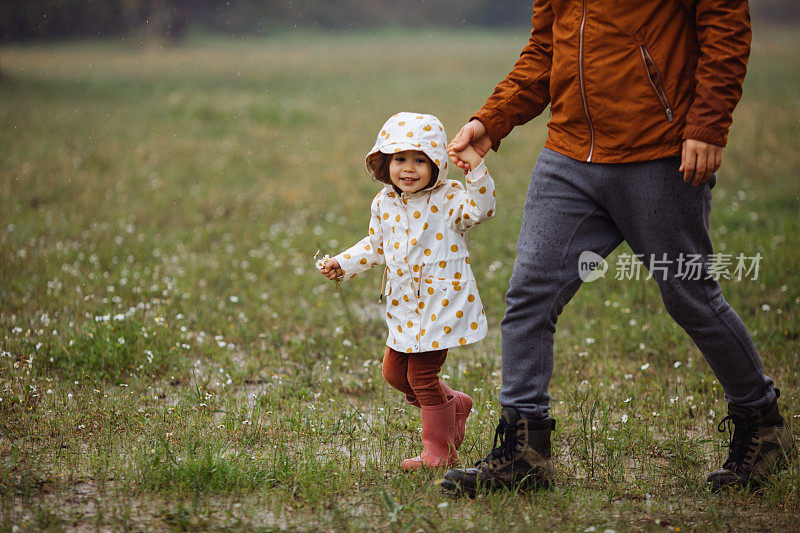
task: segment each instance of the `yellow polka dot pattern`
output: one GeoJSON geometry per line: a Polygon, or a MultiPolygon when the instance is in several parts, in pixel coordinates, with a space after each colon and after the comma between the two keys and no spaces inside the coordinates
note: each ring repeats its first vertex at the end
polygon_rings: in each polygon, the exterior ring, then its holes
{"type": "MultiPolygon", "coordinates": [[[[375,265],[387,265],[385,296],[385,316],[389,329],[387,345],[401,352],[410,353],[446,348],[477,342],[486,335],[486,320],[478,293],[465,240],[465,230],[494,216],[494,183],[482,164],[468,174],[463,182],[445,177],[447,140],[439,123],[425,115],[400,113],[389,120],[380,131],[375,150],[385,153],[412,149],[424,151],[440,169],[436,184],[428,190],[413,194],[398,194],[390,187],[383,188],[373,202],[368,234],[361,242],[336,257],[345,273],[344,279],[349,279],[375,265]]],[[[370,168],[370,159],[368,155],[366,167],[370,168]]]]}
{"type": "Polygon", "coordinates": [[[388,153],[395,153],[406,150],[422,150],[439,168],[439,176],[441,180],[446,177],[447,163],[447,156],[446,151],[447,139],[442,123],[433,115],[402,112],[394,115],[387,120],[380,130],[373,147],[367,155],[365,161],[368,172],[374,177],[376,172],[378,159],[371,156],[379,152],[388,153]]]}

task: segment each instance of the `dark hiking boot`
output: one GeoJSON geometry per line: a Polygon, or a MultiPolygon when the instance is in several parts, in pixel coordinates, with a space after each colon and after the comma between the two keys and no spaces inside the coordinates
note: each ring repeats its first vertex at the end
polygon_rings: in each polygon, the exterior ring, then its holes
{"type": "Polygon", "coordinates": [[[758,489],[769,476],[785,467],[788,458],[795,453],[795,446],[789,431],[784,427],[783,418],[780,414],[776,402],[761,410],[750,410],[729,404],[728,414],[717,427],[720,432],[730,431],[730,424],[734,425],[729,446],[729,455],[722,468],[711,473],[707,478],[713,492],[719,491],[726,487],[741,487],[748,486],[752,489],[758,489]]]}
{"type": "Polygon", "coordinates": [[[522,418],[515,408],[506,407],[501,410],[501,418],[496,430],[493,451],[472,468],[448,470],[443,479],[438,482],[442,489],[448,492],[473,496],[480,490],[495,490],[501,488],[518,489],[522,490],[549,487],[552,483],[554,468],[551,452],[550,435],[555,428],[555,420],[550,418],[541,420],[522,418]]]}

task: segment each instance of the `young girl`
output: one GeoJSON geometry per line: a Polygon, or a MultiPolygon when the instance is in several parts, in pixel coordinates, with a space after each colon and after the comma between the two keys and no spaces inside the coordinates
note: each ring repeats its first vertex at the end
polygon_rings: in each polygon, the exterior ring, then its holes
{"type": "Polygon", "coordinates": [[[456,155],[472,169],[466,175],[466,187],[457,181],[445,179],[448,164],[447,139],[441,122],[431,115],[404,112],[392,116],[382,127],[373,148],[365,157],[368,174],[385,185],[372,201],[369,235],[355,245],[327,261],[320,271],[329,278],[347,280],[379,264],[386,265],[381,293],[386,302],[386,320],[389,330],[382,373],[388,383],[405,394],[408,402],[421,408],[423,451],[419,456],[401,461],[403,470],[454,465],[457,460],[456,450],[464,439],[465,423],[472,406],[472,399],[462,392],[451,389],[437,378],[449,348],[477,342],[486,335],[486,319],[473,275],[465,239],[466,230],[492,217],[495,209],[494,184],[482,160],[470,146],[456,155]]]}

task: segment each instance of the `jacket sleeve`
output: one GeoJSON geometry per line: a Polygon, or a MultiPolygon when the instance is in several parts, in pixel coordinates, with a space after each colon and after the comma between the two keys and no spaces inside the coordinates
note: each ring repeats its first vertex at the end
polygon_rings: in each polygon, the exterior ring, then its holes
{"type": "Polygon", "coordinates": [[[732,113],[741,96],[750,49],[751,33],[748,0],[684,0],[684,4],[695,16],[700,53],[695,74],[696,84],[694,100],[689,110],[683,135],[683,139],[695,139],[722,146],[726,146],[729,127],[732,122],[732,113]]]}
{"type": "Polygon", "coordinates": [[[509,134],[514,127],[525,123],[542,113],[551,100],[549,90],[553,43],[552,28],[554,18],[550,0],[535,0],[533,5],[532,28],[531,35],[512,71],[496,87],[484,105],[472,118],[480,120],[486,129],[492,141],[492,147],[496,152],[502,139],[509,134]]]}
{"type": "Polygon", "coordinates": [[[380,194],[373,199],[370,210],[369,234],[353,246],[337,255],[333,259],[337,260],[344,273],[341,281],[346,281],[367,270],[377,265],[385,263],[380,216],[380,194]]]}
{"type": "Polygon", "coordinates": [[[479,166],[468,173],[465,180],[466,187],[453,179],[445,192],[446,196],[445,207],[450,226],[457,231],[463,231],[494,217],[496,205],[495,192],[495,185],[484,163],[482,161],[479,166]]]}

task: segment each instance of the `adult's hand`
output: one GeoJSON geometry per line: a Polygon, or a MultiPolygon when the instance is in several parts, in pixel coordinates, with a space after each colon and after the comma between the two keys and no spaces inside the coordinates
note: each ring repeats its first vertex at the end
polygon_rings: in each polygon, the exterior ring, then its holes
{"type": "Polygon", "coordinates": [[[492,142],[483,124],[478,119],[473,119],[461,128],[457,135],[453,138],[448,146],[448,151],[451,161],[459,167],[466,171],[470,171],[470,165],[465,161],[458,157],[458,152],[462,152],[468,145],[475,149],[480,158],[484,157],[492,146],[492,142]]]}
{"type": "Polygon", "coordinates": [[[683,172],[684,176],[683,180],[687,183],[691,182],[694,187],[706,181],[712,174],[718,170],[721,164],[723,147],[721,146],[693,139],[685,139],[682,144],[682,149],[681,164],[679,168],[679,172],[683,172]]]}

